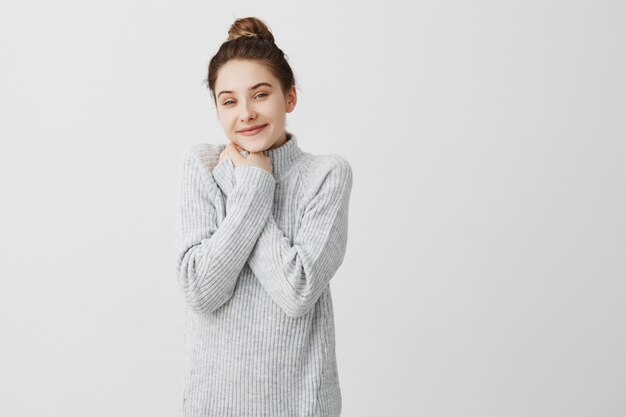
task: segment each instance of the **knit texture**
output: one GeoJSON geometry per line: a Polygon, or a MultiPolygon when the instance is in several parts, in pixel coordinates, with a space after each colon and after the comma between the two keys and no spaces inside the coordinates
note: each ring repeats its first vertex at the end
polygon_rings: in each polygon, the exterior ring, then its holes
{"type": "Polygon", "coordinates": [[[185,324],[185,359],[182,400],[179,413],[180,417],[338,417],[342,406],[335,351],[334,315],[329,282],[343,261],[347,243],[349,202],[352,185],[352,169],[347,160],[339,155],[313,155],[301,150],[293,133],[287,133],[289,139],[281,146],[264,152],[271,160],[273,173],[251,166],[235,166],[229,157],[218,163],[219,156],[226,145],[203,143],[193,145],[181,158],[176,232],[178,251],[176,268],[178,284],[186,305],[185,324]]]}

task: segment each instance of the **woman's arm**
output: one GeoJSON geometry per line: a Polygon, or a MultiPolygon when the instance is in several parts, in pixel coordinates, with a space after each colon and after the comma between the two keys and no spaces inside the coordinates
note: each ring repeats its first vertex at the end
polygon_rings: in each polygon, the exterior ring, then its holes
{"type": "Polygon", "coordinates": [[[343,261],[347,243],[349,201],[352,185],[352,170],[347,160],[340,157],[335,159],[335,164],[327,170],[316,194],[307,205],[300,226],[292,244],[279,228],[273,216],[269,215],[262,231],[248,259],[248,263],[258,279],[268,293],[289,317],[299,317],[309,312],[313,307],[343,261]]]}
{"type": "Polygon", "coordinates": [[[234,169],[235,186],[229,195],[226,205],[226,215],[218,227],[216,210],[213,200],[217,187],[212,176],[200,163],[193,153],[189,152],[182,158],[179,188],[179,200],[177,223],[177,239],[179,249],[176,268],[179,285],[188,306],[194,311],[200,313],[210,313],[228,301],[233,294],[237,279],[267,219],[271,214],[275,184],[275,180],[271,173],[254,166],[241,166],[234,169]]]}

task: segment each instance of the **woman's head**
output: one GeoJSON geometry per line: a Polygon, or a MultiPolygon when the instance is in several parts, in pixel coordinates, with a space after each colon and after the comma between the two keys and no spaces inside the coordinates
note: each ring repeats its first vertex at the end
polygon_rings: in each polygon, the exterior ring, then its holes
{"type": "Polygon", "coordinates": [[[229,139],[250,152],[257,152],[282,145],[286,139],[286,113],[293,111],[297,100],[294,75],[282,51],[276,45],[272,34],[262,21],[252,16],[235,20],[230,29],[228,40],[224,42],[209,63],[207,83],[217,109],[219,121],[229,139]],[[259,125],[264,126],[258,133],[246,134],[242,129],[259,125]]]}

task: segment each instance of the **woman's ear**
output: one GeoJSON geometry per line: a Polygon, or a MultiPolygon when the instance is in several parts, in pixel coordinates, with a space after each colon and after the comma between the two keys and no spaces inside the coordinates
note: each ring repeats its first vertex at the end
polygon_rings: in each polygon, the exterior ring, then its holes
{"type": "Polygon", "coordinates": [[[289,113],[293,111],[296,105],[297,101],[297,95],[295,86],[292,86],[287,93],[285,98],[286,100],[286,112],[289,113]]]}

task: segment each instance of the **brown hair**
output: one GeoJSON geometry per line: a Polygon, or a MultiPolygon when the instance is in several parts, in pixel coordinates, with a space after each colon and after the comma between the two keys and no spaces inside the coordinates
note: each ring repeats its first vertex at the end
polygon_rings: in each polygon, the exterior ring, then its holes
{"type": "Polygon", "coordinates": [[[218,51],[211,59],[208,68],[208,76],[205,82],[210,91],[216,105],[215,86],[218,72],[221,67],[232,59],[251,60],[256,61],[267,66],[268,70],[279,80],[284,95],[296,83],[293,72],[285,57],[284,53],[274,42],[274,37],[265,23],[256,17],[237,18],[228,30],[228,39],[220,47],[218,51]]]}

